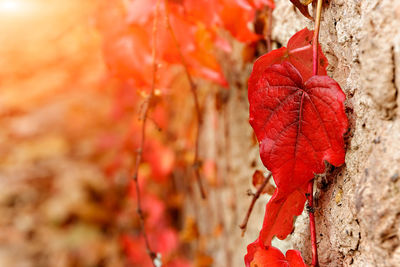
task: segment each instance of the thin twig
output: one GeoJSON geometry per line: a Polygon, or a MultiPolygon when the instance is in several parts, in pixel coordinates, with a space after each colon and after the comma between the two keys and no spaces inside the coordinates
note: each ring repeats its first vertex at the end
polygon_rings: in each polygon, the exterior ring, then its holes
{"type": "Polygon", "coordinates": [[[151,259],[152,263],[154,267],[156,266],[154,262],[157,256],[155,252],[151,248],[148,236],[145,227],[145,220],[141,200],[141,195],[138,178],[139,168],[142,160],[142,156],[145,142],[146,127],[150,106],[152,103],[152,99],[154,95],[156,80],[156,76],[158,68],[156,61],[156,42],[157,30],[159,11],[159,5],[160,0],[158,0],[156,5],[156,9],[153,22],[152,36],[153,40],[152,46],[152,54],[153,76],[152,80],[151,91],[147,99],[146,99],[143,111],[140,145],[137,152],[134,171],[132,177],[135,183],[136,192],[137,200],[137,212],[139,216],[141,229],[145,242],[147,252],[151,259]]]}
{"type": "Polygon", "coordinates": [[[197,92],[197,88],[190,74],[188,66],[186,61],[184,57],[179,43],[174,32],[170,22],[169,15],[169,11],[168,2],[169,1],[165,0],[166,18],[166,24],[178,52],[188,80],[193,98],[195,106],[195,110],[197,122],[197,127],[195,143],[195,156],[193,164],[194,171],[196,179],[202,198],[205,199],[206,195],[201,179],[200,172],[201,163],[199,159],[199,145],[200,129],[202,124],[202,120],[197,92]]]}
{"type": "Polygon", "coordinates": [[[252,200],[245,217],[243,221],[239,226],[242,230],[242,235],[243,237],[245,233],[247,228],[248,221],[253,209],[255,204],[257,200],[260,196],[265,187],[268,183],[272,175],[272,173],[271,173],[266,177],[265,177],[264,181],[253,196],[252,200]]]}

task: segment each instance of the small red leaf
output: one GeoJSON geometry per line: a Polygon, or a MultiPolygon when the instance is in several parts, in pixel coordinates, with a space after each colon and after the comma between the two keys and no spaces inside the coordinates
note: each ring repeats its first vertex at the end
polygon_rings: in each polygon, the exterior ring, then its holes
{"type": "Polygon", "coordinates": [[[289,195],[285,192],[281,192],[279,188],[276,189],[274,194],[269,201],[266,206],[266,210],[262,229],[261,230],[259,238],[261,243],[266,246],[271,245],[271,241],[274,236],[277,236],[280,240],[284,239],[292,232],[294,216],[298,216],[302,213],[306,199],[305,192],[306,194],[306,186],[303,186],[303,188],[294,191],[289,195]]]}
{"type": "Polygon", "coordinates": [[[299,71],[290,63],[284,62],[267,68],[261,76],[257,73],[258,79],[249,79],[249,85],[248,94],[250,106],[250,123],[256,134],[260,147],[260,156],[265,166],[271,171],[276,184],[281,192],[289,194],[300,187],[313,178],[314,174],[323,172],[325,168],[324,159],[337,167],[344,162],[344,144],[343,135],[346,131],[348,126],[347,119],[344,109],[345,95],[338,84],[332,79],[327,76],[314,76],[304,83],[299,71]]]}
{"type": "Polygon", "coordinates": [[[247,247],[247,253],[244,258],[245,263],[246,267],[250,267],[251,262],[253,261],[255,252],[261,247],[258,239],[252,243],[250,243],[247,247]]]}
{"type": "Polygon", "coordinates": [[[249,245],[247,248],[248,252],[245,257],[245,261],[246,267],[303,267],[307,267],[303,260],[299,251],[295,250],[288,250],[286,253],[286,258],[283,253],[276,248],[271,246],[264,248],[257,240],[249,245]]]}
{"type": "MultiPolygon", "coordinates": [[[[312,44],[314,31],[309,31],[306,27],[304,29],[298,32],[289,39],[287,46],[289,60],[298,70],[301,74],[304,81],[308,80],[314,74],[312,73],[313,67],[313,57],[312,44]]],[[[318,47],[318,57],[319,61],[318,68],[318,75],[327,75],[326,69],[328,66],[328,61],[323,53],[320,44],[318,47]]]]}
{"type": "MultiPolygon", "coordinates": [[[[299,71],[304,80],[308,80],[312,76],[313,64],[312,60],[313,56],[312,47],[313,32],[305,28],[298,32],[289,39],[287,47],[282,47],[272,51],[258,58],[254,64],[252,74],[249,79],[249,83],[255,83],[263,74],[265,70],[272,65],[288,61],[299,71]]],[[[328,65],[328,61],[322,51],[319,45],[318,52],[319,61],[318,72],[319,75],[327,75],[326,69],[328,65]]]]}
{"type": "Polygon", "coordinates": [[[298,0],[290,0],[294,6],[296,6],[297,9],[306,17],[311,20],[313,20],[313,19],[309,13],[308,6],[309,5],[304,5],[298,0]]]}
{"type": "Polygon", "coordinates": [[[288,260],[290,267],[307,267],[307,265],[305,264],[300,252],[296,250],[288,250],[286,253],[286,259],[288,260]]]}
{"type": "Polygon", "coordinates": [[[252,267],[289,267],[289,264],[285,258],[281,251],[276,248],[272,247],[268,247],[267,249],[263,249],[261,248],[257,249],[257,250],[254,255],[254,258],[250,265],[252,267]]]}

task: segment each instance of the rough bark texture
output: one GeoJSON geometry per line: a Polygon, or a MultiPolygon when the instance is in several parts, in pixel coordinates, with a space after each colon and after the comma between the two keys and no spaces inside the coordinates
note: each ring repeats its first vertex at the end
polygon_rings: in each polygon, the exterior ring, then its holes
{"type": "MultiPolygon", "coordinates": [[[[351,0],[332,0],[324,4],[323,19],[321,23],[321,44],[330,64],[328,70],[329,75],[340,83],[347,97],[346,110],[351,126],[345,137],[347,147],[346,164],[339,168],[327,167],[326,173],[316,178],[316,211],[319,255],[321,266],[400,266],[400,121],[398,117],[398,89],[400,85],[400,1],[390,0],[373,0],[369,1],[351,0]]],[[[227,75],[231,84],[236,84],[227,92],[223,92],[223,98],[228,100],[222,111],[217,113],[210,97],[206,121],[213,117],[219,122],[217,131],[208,131],[212,125],[204,125],[202,154],[216,157],[220,177],[225,181],[225,187],[209,187],[208,204],[198,206],[201,234],[211,234],[215,226],[223,222],[224,234],[206,245],[214,258],[215,266],[242,266],[247,244],[255,240],[262,223],[267,196],[261,196],[251,216],[245,237],[241,239],[241,231],[238,226],[245,215],[250,199],[246,193],[251,187],[251,177],[255,169],[266,171],[259,160],[258,149],[248,122],[248,108],[246,80],[251,70],[251,65],[239,65],[225,62],[232,72],[227,75]],[[232,71],[234,65],[238,68],[232,71]]],[[[293,34],[306,26],[312,29],[313,24],[296,12],[290,2],[280,0],[273,14],[272,38],[275,42],[285,45],[293,34]]],[[[307,213],[296,219],[294,232],[284,241],[273,241],[282,249],[295,248],[301,251],[306,260],[310,263],[309,235],[307,213]]],[[[241,47],[236,47],[237,61],[241,61],[241,47]]]]}

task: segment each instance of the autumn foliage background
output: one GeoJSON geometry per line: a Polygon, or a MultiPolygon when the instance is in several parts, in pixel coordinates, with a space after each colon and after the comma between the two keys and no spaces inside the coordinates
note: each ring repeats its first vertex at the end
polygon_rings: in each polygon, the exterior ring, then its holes
{"type": "MultiPolygon", "coordinates": [[[[243,266],[247,247],[259,234],[268,197],[275,190],[270,184],[255,205],[244,238],[239,227],[248,208],[253,194],[267,173],[261,162],[257,141],[250,126],[247,84],[255,59],[269,50],[287,46],[289,39],[304,28],[313,29],[313,23],[294,8],[290,0],[278,0],[272,13],[270,0],[170,0],[170,21],[197,91],[202,119],[200,130],[199,163],[195,164],[196,139],[198,124],[192,92],[178,51],[168,32],[165,13],[165,0],[161,0],[157,31],[157,77],[152,102],[148,101],[152,83],[152,31],[156,0],[90,0],[84,1],[0,0],[0,267],[65,266],[147,266],[151,264],[145,249],[137,208],[135,188],[132,179],[140,141],[143,113],[146,106],[150,107],[146,130],[146,144],[139,170],[139,178],[148,235],[153,250],[160,253],[164,266],[243,266]],[[202,201],[194,172],[198,166],[208,199],[202,201]]],[[[327,74],[338,82],[346,95],[346,114],[349,119],[349,130],[346,136],[346,163],[338,168],[329,167],[325,173],[316,177],[316,198],[315,207],[320,263],[324,266],[397,266],[400,259],[400,168],[399,116],[400,58],[400,1],[388,0],[324,0],[319,43],[328,61],[327,74]]],[[[307,212],[295,219],[293,232],[283,241],[274,239],[271,244],[281,250],[298,249],[307,264],[311,261],[307,212]]]]}
{"type": "MultiPolygon", "coordinates": [[[[144,242],[137,210],[136,190],[132,178],[142,137],[143,110],[149,108],[143,156],[139,169],[139,182],[146,229],[152,250],[158,253],[164,266],[211,266],[214,261],[206,252],[207,237],[199,234],[196,218],[185,214],[184,203],[196,201],[195,196],[199,194],[195,173],[197,167],[206,188],[223,186],[230,181],[218,175],[214,158],[202,155],[196,163],[197,132],[203,122],[197,120],[211,96],[216,99],[217,110],[222,110],[230,85],[222,67],[234,48],[239,46],[242,51],[242,60],[251,62],[256,54],[266,50],[265,44],[255,44],[262,37],[254,33],[256,16],[265,16],[274,2],[262,0],[209,1],[189,0],[160,2],[157,12],[157,0],[114,1],[15,1],[1,0],[0,5],[0,98],[1,130],[0,243],[0,266],[152,266],[144,242]],[[187,79],[193,79],[199,106],[196,110],[192,86],[187,79]],[[152,35],[155,15],[157,16],[156,35],[152,35]],[[155,51],[157,71],[153,67],[153,55],[155,51]]],[[[222,224],[215,227],[213,234],[216,238],[225,230],[222,224]]],[[[265,25],[260,25],[257,33],[264,34],[265,25]]],[[[208,118],[208,123],[218,125],[219,121],[208,118]]]]}

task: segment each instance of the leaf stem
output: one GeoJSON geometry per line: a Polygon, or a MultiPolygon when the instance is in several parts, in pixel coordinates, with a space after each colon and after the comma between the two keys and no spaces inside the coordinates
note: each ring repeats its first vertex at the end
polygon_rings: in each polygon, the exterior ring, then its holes
{"type": "Polygon", "coordinates": [[[239,226],[242,230],[242,235],[243,237],[245,232],[246,232],[248,221],[255,204],[257,200],[260,196],[263,190],[268,183],[272,175],[272,173],[270,173],[264,180],[263,182],[256,192],[253,196],[252,200],[249,207],[245,217],[243,221],[239,226]]]}
{"type": "Polygon", "coordinates": [[[190,74],[188,66],[186,61],[184,57],[179,43],[174,32],[170,22],[169,15],[169,9],[168,2],[169,1],[165,0],[166,20],[167,27],[170,33],[177,50],[186,74],[190,87],[194,102],[197,122],[197,127],[195,143],[195,156],[193,164],[194,171],[196,179],[202,198],[206,200],[206,194],[202,182],[200,174],[201,161],[199,159],[199,144],[200,130],[202,123],[202,117],[201,115],[199,101],[197,93],[197,87],[192,78],[190,74]]]}
{"type": "Polygon", "coordinates": [[[322,0],[318,0],[317,5],[316,15],[314,31],[313,42],[313,73],[314,75],[318,75],[318,60],[319,36],[320,23],[322,10],[322,0]]]}
{"type": "Polygon", "coordinates": [[[157,73],[158,68],[156,61],[157,54],[156,47],[156,42],[157,30],[159,11],[160,0],[157,1],[156,9],[153,22],[152,37],[152,55],[153,75],[152,80],[151,91],[148,97],[145,102],[143,112],[141,132],[140,143],[137,153],[135,161],[135,166],[132,178],[135,184],[136,191],[137,205],[137,213],[139,216],[140,225],[141,229],[144,239],[146,247],[147,252],[149,256],[154,267],[156,267],[155,262],[157,255],[151,248],[148,236],[145,227],[145,219],[142,206],[142,202],[141,195],[138,178],[140,164],[141,164],[145,141],[146,133],[146,126],[150,108],[151,103],[154,96],[157,73]]]}

